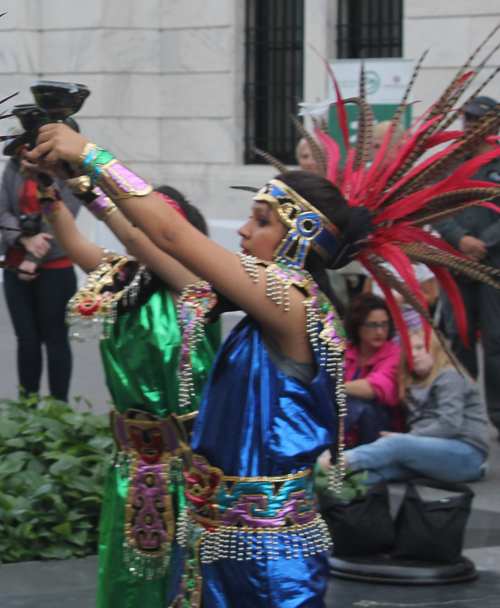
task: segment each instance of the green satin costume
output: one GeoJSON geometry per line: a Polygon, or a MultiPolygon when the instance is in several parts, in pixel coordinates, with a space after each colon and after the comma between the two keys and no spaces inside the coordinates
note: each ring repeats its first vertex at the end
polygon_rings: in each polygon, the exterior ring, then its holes
{"type": "MultiPolygon", "coordinates": [[[[200,396],[210,371],[212,362],[220,344],[220,323],[206,327],[205,336],[192,357],[194,381],[196,396],[192,401],[191,408],[180,408],[178,404],[178,366],[181,337],[177,322],[176,307],[168,290],[164,288],[158,290],[144,303],[118,315],[107,339],[101,340],[101,353],[107,384],[117,410],[123,414],[130,408],[142,410],[163,418],[172,413],[183,416],[197,410],[200,396]]],[[[168,570],[163,576],[151,579],[132,575],[124,558],[124,542],[125,508],[129,485],[128,468],[116,457],[107,475],[100,527],[99,550],[99,574],[97,598],[97,608],[137,608],[143,605],[149,608],[164,608],[168,584],[168,570]]],[[[172,496],[175,518],[183,510],[184,502],[182,469],[171,467],[170,474],[170,491],[172,496]]]]}

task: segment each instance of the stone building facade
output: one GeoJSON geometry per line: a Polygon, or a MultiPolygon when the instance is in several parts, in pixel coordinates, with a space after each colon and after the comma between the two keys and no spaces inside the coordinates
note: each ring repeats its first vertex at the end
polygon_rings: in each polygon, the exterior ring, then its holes
{"type": "MultiPolygon", "coordinates": [[[[91,139],[98,142],[155,184],[168,182],[185,192],[209,217],[238,220],[247,216],[248,196],[228,190],[233,184],[262,185],[275,171],[267,166],[243,164],[244,100],[244,44],[245,0],[46,0],[3,0],[0,8],[7,13],[0,20],[0,94],[5,96],[19,89],[18,103],[30,103],[29,84],[38,79],[77,81],[88,85],[93,93],[78,116],[82,131],[91,139]]],[[[417,58],[425,48],[431,48],[415,90],[415,99],[422,100],[421,108],[428,106],[473,48],[500,19],[500,6],[497,0],[405,0],[403,28],[404,58],[417,58]]],[[[312,42],[325,55],[335,59],[337,0],[305,0],[305,42],[312,42]]],[[[309,47],[305,47],[304,72],[304,100],[313,101],[325,97],[327,80],[324,68],[309,47]]],[[[500,79],[484,92],[500,99],[500,79]]],[[[490,61],[489,71],[498,63],[499,53],[490,61]]],[[[0,124],[6,131],[8,120],[0,124]]]]}

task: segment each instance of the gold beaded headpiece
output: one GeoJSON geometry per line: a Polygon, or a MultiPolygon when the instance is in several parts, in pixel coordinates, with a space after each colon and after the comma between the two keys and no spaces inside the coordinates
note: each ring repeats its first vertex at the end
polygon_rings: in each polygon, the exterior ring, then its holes
{"type": "Polygon", "coordinates": [[[303,268],[308,251],[312,247],[320,256],[327,265],[342,248],[344,238],[339,229],[325,216],[306,200],[286,184],[274,178],[260,190],[254,198],[255,201],[268,203],[275,209],[281,222],[287,227],[288,231],[283,239],[274,252],[273,257],[276,261],[281,261],[298,268],[303,268]]]}

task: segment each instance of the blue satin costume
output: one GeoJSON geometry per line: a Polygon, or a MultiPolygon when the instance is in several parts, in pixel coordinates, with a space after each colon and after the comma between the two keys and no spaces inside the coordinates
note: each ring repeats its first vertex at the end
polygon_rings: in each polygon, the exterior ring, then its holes
{"type": "MultiPolygon", "coordinates": [[[[315,379],[307,384],[286,375],[270,360],[258,323],[248,315],[231,333],[219,352],[203,396],[191,445],[193,453],[203,457],[226,476],[245,477],[275,477],[303,471],[312,467],[320,453],[336,442],[337,418],[335,403],[335,382],[319,364],[315,379]]],[[[270,559],[235,559],[236,555],[208,563],[201,563],[203,608],[317,608],[322,608],[327,581],[327,553],[322,545],[318,551],[296,550],[294,556],[283,534],[277,534],[274,541],[263,540],[263,551],[271,555],[270,559]]],[[[219,491],[218,504],[231,507],[238,490],[219,491]]],[[[299,487],[301,480],[290,481],[290,495],[299,487]]],[[[262,494],[267,491],[265,481],[262,485],[262,494]]],[[[285,482],[278,492],[287,491],[285,482]]],[[[181,560],[174,560],[174,571],[181,560]]]]}

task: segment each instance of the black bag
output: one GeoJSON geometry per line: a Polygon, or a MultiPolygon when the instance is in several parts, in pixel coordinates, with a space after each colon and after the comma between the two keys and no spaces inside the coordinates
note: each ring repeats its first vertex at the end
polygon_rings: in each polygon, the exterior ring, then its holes
{"type": "MultiPolygon", "coordinates": [[[[395,542],[395,527],[390,513],[389,496],[386,482],[381,480],[368,488],[365,497],[348,501],[326,495],[320,496],[319,509],[327,524],[333,541],[333,554],[338,557],[357,556],[388,552],[394,548],[395,542]]],[[[344,477],[347,479],[360,471],[355,471],[344,477]]]]}
{"type": "Polygon", "coordinates": [[[471,505],[474,494],[467,485],[456,483],[449,483],[427,479],[417,479],[408,482],[406,492],[396,518],[396,556],[406,558],[447,562],[455,562],[461,555],[466,524],[471,509],[471,505]],[[416,485],[420,485],[456,493],[456,496],[427,501],[423,500],[417,492],[416,485]]]}

